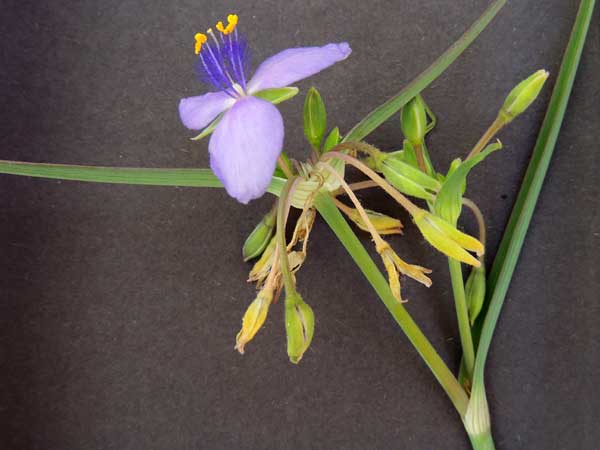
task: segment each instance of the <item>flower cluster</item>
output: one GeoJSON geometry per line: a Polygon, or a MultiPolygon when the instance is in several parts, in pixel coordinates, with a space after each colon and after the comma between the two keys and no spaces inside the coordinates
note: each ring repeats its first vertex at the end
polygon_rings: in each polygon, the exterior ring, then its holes
{"type": "Polygon", "coordinates": [[[404,275],[428,287],[432,285],[431,269],[404,261],[382,236],[402,233],[403,225],[398,219],[364,208],[356,194],[360,189],[380,187],[406,210],[426,241],[457,264],[461,262],[474,267],[468,282],[463,288],[468,305],[464,308],[471,325],[479,313],[485,292],[485,270],[483,266],[485,227],[478,206],[464,196],[468,172],[489,155],[502,147],[499,142],[489,144],[497,132],[527,108],[539,92],[548,74],[540,70],[521,83],[509,94],[496,119],[464,161],[457,157],[445,173],[436,171],[426,145],[426,136],[435,126],[437,119],[420,94],[408,102],[401,111],[401,126],[405,139],[400,150],[385,153],[365,142],[347,142],[336,126],[327,133],[327,116],[324,103],[316,88],[308,90],[304,107],[304,131],[311,148],[311,158],[303,162],[289,160],[282,152],[284,134],[283,121],[269,90],[280,89],[318,72],[347,57],[351,51],[347,43],[287,49],[265,60],[250,79],[246,79],[249,63],[248,44],[238,31],[238,16],[229,14],[226,24],[218,22],[215,27],[219,35],[211,29],[195,36],[195,52],[198,56],[197,68],[200,79],[212,86],[217,91],[181,100],[179,110],[184,125],[193,130],[205,129],[200,136],[212,133],[209,146],[211,168],[231,196],[243,203],[262,196],[271,182],[278,162],[280,167],[279,180],[285,184],[275,205],[263,218],[245,242],[243,250],[244,260],[258,259],[250,272],[248,281],[256,283],[258,294],[245,313],[235,347],[241,354],[266,320],[271,304],[276,302],[285,287],[285,317],[288,356],[293,363],[299,362],[311,343],[315,324],[313,311],[296,289],[296,273],[306,260],[308,239],[316,217],[315,198],[319,193],[329,196],[335,206],[362,230],[370,234],[388,277],[390,292],[397,302],[406,302],[401,292],[400,277],[404,275]],[[456,227],[463,205],[471,209],[480,223],[479,239],[464,233],[456,227]],[[296,222],[291,240],[286,240],[285,233],[289,211],[292,206],[303,210],[296,222]],[[368,179],[349,185],[345,179],[346,166],[354,167],[368,179]],[[424,203],[424,207],[418,206],[409,196],[424,203]],[[348,198],[352,207],[340,200],[344,196],[348,198]]]}

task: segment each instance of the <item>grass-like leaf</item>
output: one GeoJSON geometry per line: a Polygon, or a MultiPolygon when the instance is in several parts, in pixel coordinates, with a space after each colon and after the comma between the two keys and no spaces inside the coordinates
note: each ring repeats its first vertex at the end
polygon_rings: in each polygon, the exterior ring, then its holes
{"type": "Polygon", "coordinates": [[[429,67],[403,89],[395,95],[370,113],[355,126],[350,131],[344,138],[343,142],[362,140],[399,110],[411,99],[422,91],[448,68],[477,37],[486,27],[504,5],[507,0],[495,0],[469,29],[429,67]]]}
{"type": "Polygon", "coordinates": [[[494,330],[524,241],[550,161],[565,113],[592,15],[595,0],[582,0],[562,63],[548,108],[525,176],[488,279],[487,308],[487,313],[483,310],[479,317],[485,317],[481,329],[477,351],[473,384],[483,383],[484,367],[494,330]]]}
{"type": "MultiPolygon", "coordinates": [[[[55,164],[21,162],[0,160],[0,173],[24,176],[77,181],[106,183],[165,186],[209,187],[215,188],[224,187],[210,169],[164,168],[137,168],[90,166],[55,164]]],[[[268,191],[278,196],[285,181],[277,177],[273,177],[273,180],[268,191]]]]}

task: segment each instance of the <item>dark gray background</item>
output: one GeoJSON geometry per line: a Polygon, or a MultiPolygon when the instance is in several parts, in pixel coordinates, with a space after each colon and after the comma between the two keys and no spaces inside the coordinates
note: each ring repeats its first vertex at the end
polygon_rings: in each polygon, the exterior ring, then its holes
{"type": "MultiPolygon", "coordinates": [[[[316,334],[311,348],[297,368],[286,360],[282,305],[274,305],[264,327],[242,357],[232,349],[242,316],[255,291],[245,281],[249,266],[240,260],[240,244],[272,200],[268,196],[243,207],[218,190],[90,184],[0,176],[0,449],[468,449],[459,418],[429,372],[327,227],[319,221],[312,236],[308,260],[299,275],[299,288],[317,315],[316,334]]],[[[348,60],[299,85],[304,92],[312,83],[323,93],[331,122],[344,131],[424,69],[480,15],[489,0],[341,1],[64,1],[44,2],[0,0],[0,34],[0,158],[41,162],[154,167],[207,167],[206,143],[193,143],[177,118],[178,99],[205,91],[193,76],[193,35],[235,10],[252,47],[254,65],[283,48],[347,40],[355,51],[348,60]]],[[[562,132],[492,347],[487,379],[497,449],[598,449],[600,440],[598,262],[598,174],[600,38],[597,9],[562,132]]],[[[529,157],[577,9],[575,0],[511,1],[469,50],[424,93],[440,121],[428,144],[439,168],[446,168],[453,157],[465,154],[492,119],[512,85],[541,67],[551,70],[548,86],[531,109],[500,136],[506,148],[476,169],[467,194],[480,203],[489,223],[489,256],[493,256],[529,157]]],[[[405,258],[433,268],[434,285],[428,290],[411,281],[404,282],[409,310],[454,370],[460,353],[445,260],[432,251],[409,224],[404,237],[391,240],[405,258]]],[[[286,149],[298,159],[308,152],[301,131],[302,96],[281,106],[286,122],[286,149]]],[[[371,136],[370,141],[388,151],[399,147],[402,138],[396,117],[371,136]]],[[[372,208],[395,214],[400,213],[384,195],[366,192],[360,196],[372,208]]]]}

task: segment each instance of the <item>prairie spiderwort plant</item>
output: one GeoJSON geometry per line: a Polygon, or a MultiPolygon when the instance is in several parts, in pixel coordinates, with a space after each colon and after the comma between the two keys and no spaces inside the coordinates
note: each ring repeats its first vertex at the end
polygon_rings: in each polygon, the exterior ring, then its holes
{"type": "Polygon", "coordinates": [[[226,26],[220,21],[215,27],[219,35],[211,29],[195,35],[195,52],[198,56],[197,67],[199,78],[217,90],[206,94],[182,99],[179,105],[179,111],[182,122],[189,129],[200,130],[206,127],[220,114],[225,112],[209,141],[210,167],[221,181],[228,193],[242,203],[246,203],[263,195],[268,187],[283,146],[284,134],[283,120],[277,108],[267,101],[253,95],[265,89],[284,87],[315,74],[349,56],[352,51],[347,43],[333,43],[319,47],[304,47],[287,49],[267,59],[260,65],[251,79],[247,81],[246,76],[249,64],[249,48],[247,42],[238,30],[238,15],[230,14],[226,26]]]}
{"type": "Polygon", "coordinates": [[[232,196],[244,203],[263,194],[267,188],[279,197],[243,245],[243,260],[257,259],[247,280],[257,284],[258,293],[244,315],[235,347],[241,354],[259,331],[283,290],[287,350],[290,361],[298,364],[311,344],[315,328],[315,314],[296,289],[295,275],[307,257],[309,236],[318,211],[335,233],[440,384],[460,416],[475,450],[494,450],[484,379],[485,363],[492,335],[560,126],[594,6],[594,0],[582,0],[574,28],[545,121],[507,231],[487,281],[485,253],[485,220],[477,204],[464,196],[469,172],[503,147],[499,142],[491,143],[497,133],[526,110],[542,88],[549,74],[541,69],[513,88],[494,120],[464,159],[456,158],[447,170],[439,173],[427,147],[426,136],[435,127],[436,118],[420,93],[463,52],[506,2],[495,0],[466,33],[423,73],[401,91],[370,113],[344,136],[336,126],[327,131],[327,116],[324,101],[313,87],[307,94],[304,106],[304,131],[312,152],[307,161],[286,163],[285,178],[272,176],[283,141],[283,119],[273,104],[290,97],[273,95],[273,89],[297,93],[298,89],[284,87],[346,58],[351,51],[347,43],[286,50],[264,61],[250,80],[245,80],[248,69],[248,46],[236,29],[238,17],[230,14],[226,26],[220,21],[213,30],[195,35],[199,76],[218,91],[180,101],[181,120],[190,129],[204,129],[197,139],[214,132],[209,145],[211,169],[162,169],[95,167],[0,161],[0,173],[84,181],[204,187],[224,186],[232,196]],[[435,280],[429,268],[403,261],[384,236],[401,234],[404,226],[398,219],[364,208],[356,193],[362,189],[380,187],[406,211],[426,241],[447,257],[463,355],[460,374],[454,375],[404,307],[400,283],[402,274],[428,287],[435,280]],[[362,140],[401,109],[399,125],[406,139],[398,144],[398,151],[384,152],[362,140]],[[341,214],[369,234],[381,259],[379,269],[341,214]],[[476,217],[479,231],[477,239],[457,229],[464,206],[476,217]],[[290,240],[285,233],[290,207],[301,209],[290,240]],[[345,180],[345,167],[356,169],[367,179],[349,184],[345,180]],[[471,267],[471,276],[464,284],[462,263],[471,267]]]}

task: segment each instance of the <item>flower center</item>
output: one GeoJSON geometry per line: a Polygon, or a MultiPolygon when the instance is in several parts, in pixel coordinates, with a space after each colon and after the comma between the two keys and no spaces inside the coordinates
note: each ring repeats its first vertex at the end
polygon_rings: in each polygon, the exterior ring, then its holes
{"type": "Polygon", "coordinates": [[[238,22],[238,15],[230,14],[227,18],[228,22],[226,26],[220,20],[215,27],[219,33],[218,38],[210,27],[205,34],[199,32],[195,36],[195,52],[199,58],[197,66],[197,70],[201,79],[234,98],[246,95],[246,85],[245,70],[249,60],[247,43],[238,33],[236,26],[238,22]]]}

